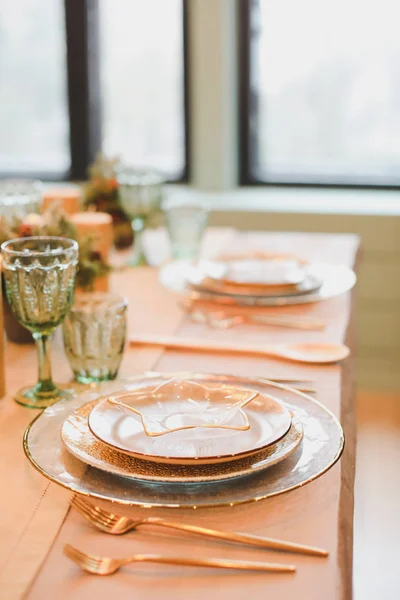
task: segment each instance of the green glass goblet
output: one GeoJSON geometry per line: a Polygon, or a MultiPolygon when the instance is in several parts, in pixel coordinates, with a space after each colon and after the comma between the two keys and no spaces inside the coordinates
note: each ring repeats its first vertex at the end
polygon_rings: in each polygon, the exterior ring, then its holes
{"type": "Polygon", "coordinates": [[[63,320],[73,304],[75,280],[78,261],[78,245],[76,241],[67,238],[47,237],[29,237],[10,240],[2,244],[1,248],[3,272],[8,302],[17,320],[31,332],[37,346],[39,369],[38,383],[34,386],[19,390],[15,399],[20,404],[35,408],[45,408],[71,393],[66,390],[59,389],[52,380],[50,358],[50,339],[55,329],[63,320]]]}
{"type": "Polygon", "coordinates": [[[128,262],[128,266],[139,266],[148,264],[143,248],[143,233],[150,220],[161,208],[164,181],[160,175],[153,171],[137,170],[127,167],[120,169],[117,177],[119,186],[119,195],[121,206],[127,215],[131,220],[134,233],[134,248],[132,257],[128,262]]]}

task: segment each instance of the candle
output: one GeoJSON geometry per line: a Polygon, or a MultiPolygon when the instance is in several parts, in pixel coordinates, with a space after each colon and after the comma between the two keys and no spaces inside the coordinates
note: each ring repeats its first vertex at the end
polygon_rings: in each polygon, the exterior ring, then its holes
{"type": "Polygon", "coordinates": [[[82,192],[80,188],[75,186],[66,186],[62,187],[58,187],[45,190],[43,194],[42,211],[43,212],[49,208],[55,202],[59,203],[66,213],[71,215],[80,211],[82,202],[82,192]]]}
{"type": "Polygon", "coordinates": [[[93,241],[93,250],[99,252],[104,260],[108,261],[113,238],[112,218],[108,213],[98,212],[81,212],[71,215],[70,219],[77,229],[79,236],[83,239],[91,237],[93,241]]]}
{"type": "MultiPolygon", "coordinates": [[[[91,238],[93,243],[93,250],[98,252],[105,262],[109,262],[109,255],[113,239],[112,217],[109,214],[101,212],[92,212],[82,212],[71,215],[70,220],[75,226],[81,239],[91,238]]],[[[108,291],[109,288],[108,275],[95,278],[93,286],[93,291],[108,291]]]]}

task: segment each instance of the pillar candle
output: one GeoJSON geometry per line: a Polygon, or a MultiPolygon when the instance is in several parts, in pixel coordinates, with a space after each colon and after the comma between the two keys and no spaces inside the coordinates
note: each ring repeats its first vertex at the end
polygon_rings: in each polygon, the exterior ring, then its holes
{"type": "Polygon", "coordinates": [[[73,214],[70,219],[77,229],[79,236],[83,239],[91,237],[93,241],[93,249],[101,254],[102,258],[107,261],[108,261],[113,238],[112,218],[108,213],[98,212],[92,212],[82,212],[73,214]]]}
{"type": "Polygon", "coordinates": [[[79,187],[66,186],[48,189],[45,189],[43,195],[42,208],[42,212],[48,209],[53,203],[58,202],[65,212],[71,215],[80,211],[82,203],[82,192],[79,187]]]}
{"type": "MultiPolygon", "coordinates": [[[[93,249],[98,252],[106,262],[109,262],[109,256],[113,238],[112,218],[109,214],[100,212],[89,212],[77,213],[71,216],[71,220],[77,229],[79,236],[83,239],[91,237],[93,241],[93,249]]],[[[94,291],[108,291],[109,285],[108,276],[106,275],[95,279],[93,287],[94,291]]]]}

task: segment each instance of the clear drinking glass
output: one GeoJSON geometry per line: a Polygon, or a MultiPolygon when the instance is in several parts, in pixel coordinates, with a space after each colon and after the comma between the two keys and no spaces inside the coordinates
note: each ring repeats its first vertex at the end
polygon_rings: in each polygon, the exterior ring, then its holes
{"type": "Polygon", "coordinates": [[[60,390],[52,380],[50,360],[50,338],[56,327],[63,321],[73,302],[75,281],[78,261],[78,245],[76,241],[67,238],[53,237],[28,237],[6,241],[1,247],[3,272],[7,298],[13,312],[18,321],[31,332],[37,346],[39,368],[38,383],[33,387],[23,388],[17,393],[16,400],[20,404],[36,408],[44,408],[52,404],[65,395],[69,395],[68,391],[60,390]]]}
{"type": "Polygon", "coordinates": [[[132,168],[122,168],[119,172],[118,177],[120,202],[123,209],[132,221],[132,226],[134,233],[134,249],[132,258],[129,262],[130,266],[146,265],[148,264],[143,251],[142,236],[143,232],[151,217],[160,210],[162,201],[164,179],[159,174],[153,171],[139,171],[132,168]]]}
{"type": "Polygon", "coordinates": [[[0,217],[4,217],[8,223],[12,223],[14,218],[23,219],[27,214],[39,212],[42,199],[42,185],[40,181],[32,180],[27,180],[8,179],[0,181],[0,217]]]}
{"type": "Polygon", "coordinates": [[[63,333],[65,350],[76,380],[81,383],[88,384],[94,382],[106,381],[115,379],[122,359],[125,341],[127,301],[122,297],[109,293],[94,292],[78,295],[75,303],[63,324],[63,333]]]}
{"type": "Polygon", "coordinates": [[[171,252],[174,259],[193,259],[199,256],[200,252],[202,239],[207,226],[208,216],[208,211],[203,207],[199,205],[178,205],[169,207],[165,210],[166,218],[166,223],[171,245],[171,252]]]}

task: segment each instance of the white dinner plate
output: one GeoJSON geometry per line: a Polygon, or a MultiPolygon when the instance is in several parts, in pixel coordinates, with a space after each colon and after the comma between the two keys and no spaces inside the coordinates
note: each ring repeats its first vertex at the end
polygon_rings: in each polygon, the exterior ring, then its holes
{"type": "Polygon", "coordinates": [[[210,261],[200,261],[192,263],[192,268],[187,270],[186,277],[186,283],[189,288],[196,291],[231,297],[248,297],[263,298],[267,297],[272,298],[291,296],[306,294],[317,291],[321,287],[322,283],[321,278],[312,273],[310,269],[304,268],[302,272],[302,278],[296,283],[292,283],[268,285],[236,284],[213,277],[208,273],[213,273],[213,267],[210,267],[210,261]]]}
{"type": "Polygon", "coordinates": [[[137,458],[160,463],[188,465],[193,464],[210,464],[235,460],[265,448],[282,438],[290,428],[291,418],[289,411],[273,397],[237,386],[219,385],[208,385],[180,378],[166,379],[158,376],[150,385],[128,392],[116,393],[96,404],[89,416],[88,425],[93,434],[104,443],[113,448],[137,458]],[[134,411],[110,403],[109,399],[129,405],[134,411]]]}
{"type": "Polygon", "coordinates": [[[261,252],[222,256],[212,260],[200,260],[197,265],[208,277],[230,285],[252,287],[260,287],[295,285],[304,280],[306,273],[307,262],[293,255],[261,252]]]}

